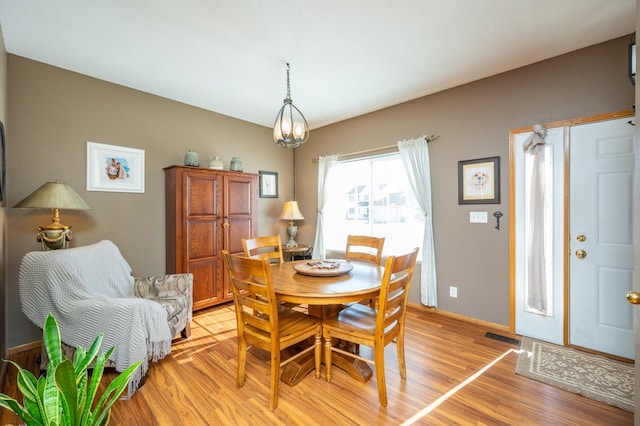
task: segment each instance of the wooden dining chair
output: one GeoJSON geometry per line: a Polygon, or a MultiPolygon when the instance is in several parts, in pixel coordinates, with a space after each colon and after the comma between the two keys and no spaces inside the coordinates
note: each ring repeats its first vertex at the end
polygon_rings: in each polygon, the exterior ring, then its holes
{"type": "MultiPolygon", "coordinates": [[[[369,262],[380,266],[385,238],[383,237],[378,237],[358,235],[348,235],[345,256],[345,261],[358,260],[369,262]]],[[[367,305],[374,305],[376,301],[367,299],[358,302],[367,305]]],[[[350,307],[350,304],[345,305],[350,307]]]]}
{"type": "Polygon", "coordinates": [[[244,386],[247,346],[252,345],[271,353],[269,407],[273,412],[277,407],[281,367],[311,350],[315,350],[315,372],[316,378],[320,377],[322,338],[321,320],[281,306],[277,303],[271,273],[271,266],[267,258],[256,259],[230,254],[223,249],[224,260],[232,286],[237,322],[238,348],[238,360],[236,384],[238,388],[244,386]],[[299,343],[304,342],[311,337],[315,338],[314,344],[283,360],[281,355],[281,351],[299,343]]]}
{"type": "Polygon", "coordinates": [[[249,239],[245,238],[242,239],[242,244],[245,256],[259,259],[264,258],[268,258],[271,263],[282,263],[284,262],[280,236],[278,235],[272,235],[270,236],[261,236],[249,239]]]}
{"type": "MultiPolygon", "coordinates": [[[[261,236],[249,239],[242,239],[242,244],[245,257],[257,258],[255,259],[267,258],[272,264],[276,263],[280,264],[284,262],[280,235],[273,235],[271,236],[261,236]]],[[[308,310],[307,306],[291,303],[284,302],[280,304],[290,308],[299,307],[302,312],[308,310]]]]}
{"type": "Polygon", "coordinates": [[[361,260],[380,265],[385,238],[383,237],[379,237],[356,235],[348,235],[345,256],[345,260],[361,260]]]}
{"type": "Polygon", "coordinates": [[[387,398],[384,359],[384,347],[395,339],[396,343],[400,374],[401,378],[406,380],[406,368],[404,350],[404,333],[405,315],[408,293],[419,249],[415,248],[412,252],[399,256],[389,256],[386,260],[377,309],[360,304],[354,304],[340,312],[334,317],[328,318],[323,321],[323,333],[325,353],[326,375],[327,381],[331,381],[331,364],[332,352],[336,352],[368,362],[375,365],[380,405],[387,406],[387,398]],[[373,347],[374,361],[332,345],[332,339],[336,338],[356,344],[369,346],[373,347]]]}

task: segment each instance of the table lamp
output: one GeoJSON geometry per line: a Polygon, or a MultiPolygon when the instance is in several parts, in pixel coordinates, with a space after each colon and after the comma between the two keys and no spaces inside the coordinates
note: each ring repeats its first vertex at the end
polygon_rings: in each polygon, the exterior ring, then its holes
{"type": "Polygon", "coordinates": [[[47,182],[13,207],[16,208],[50,209],[53,211],[52,224],[45,226],[37,227],[37,241],[42,243],[42,250],[49,250],[64,249],[68,248],[69,242],[72,238],[71,231],[71,226],[60,224],[59,209],[80,210],[88,210],[90,208],[82,198],[67,184],[57,181],[53,182],[47,182]]]}
{"type": "Polygon", "coordinates": [[[286,243],[286,247],[297,247],[298,245],[295,240],[295,237],[297,233],[297,227],[294,223],[294,220],[303,220],[304,218],[299,208],[297,201],[286,201],[283,208],[279,219],[289,221],[289,226],[287,226],[287,233],[289,237],[289,241],[286,243]]]}

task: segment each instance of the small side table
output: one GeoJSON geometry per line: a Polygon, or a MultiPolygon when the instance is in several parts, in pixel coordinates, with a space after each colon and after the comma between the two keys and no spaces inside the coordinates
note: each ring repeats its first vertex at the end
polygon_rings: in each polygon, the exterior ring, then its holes
{"type": "Polygon", "coordinates": [[[295,247],[287,247],[283,245],[282,248],[282,252],[286,255],[285,257],[285,261],[289,261],[293,260],[293,256],[305,253],[309,250],[310,247],[306,245],[299,245],[295,247]]]}

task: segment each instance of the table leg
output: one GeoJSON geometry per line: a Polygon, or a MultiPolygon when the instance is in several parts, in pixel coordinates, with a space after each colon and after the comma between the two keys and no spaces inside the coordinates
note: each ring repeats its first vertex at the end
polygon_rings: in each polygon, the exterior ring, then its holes
{"type": "MultiPolygon", "coordinates": [[[[369,364],[364,361],[338,353],[332,353],[332,364],[337,367],[345,371],[352,377],[360,382],[365,383],[372,377],[373,372],[369,364]]],[[[294,386],[304,379],[305,376],[314,369],[314,361],[313,352],[309,352],[309,354],[292,361],[286,365],[281,375],[281,379],[290,386],[294,386]]],[[[317,306],[309,305],[309,314],[314,316],[323,317],[333,314],[336,309],[340,309],[333,305],[323,306],[317,306]]],[[[353,349],[357,350],[357,347],[353,349]]]]}
{"type": "MultiPolygon", "coordinates": [[[[372,376],[373,372],[369,364],[361,360],[338,353],[332,353],[332,364],[348,373],[352,377],[362,383],[366,383],[372,376]]],[[[314,370],[314,360],[313,353],[311,352],[308,354],[290,362],[285,366],[280,379],[291,386],[295,386],[303,380],[306,375],[314,370]]]]}

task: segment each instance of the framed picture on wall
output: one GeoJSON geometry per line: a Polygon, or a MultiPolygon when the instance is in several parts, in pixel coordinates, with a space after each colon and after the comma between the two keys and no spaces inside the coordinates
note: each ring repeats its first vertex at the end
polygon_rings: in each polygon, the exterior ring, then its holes
{"type": "Polygon", "coordinates": [[[262,198],[278,198],[278,176],[277,172],[259,171],[259,196],[262,198]]]}
{"type": "Polygon", "coordinates": [[[500,204],[500,157],[488,157],[485,158],[461,161],[458,162],[458,204],[500,204]]]}
{"type": "Polygon", "coordinates": [[[145,187],[145,154],[144,150],[91,142],[87,142],[87,191],[127,192],[138,193],[144,193],[145,187]]]}

